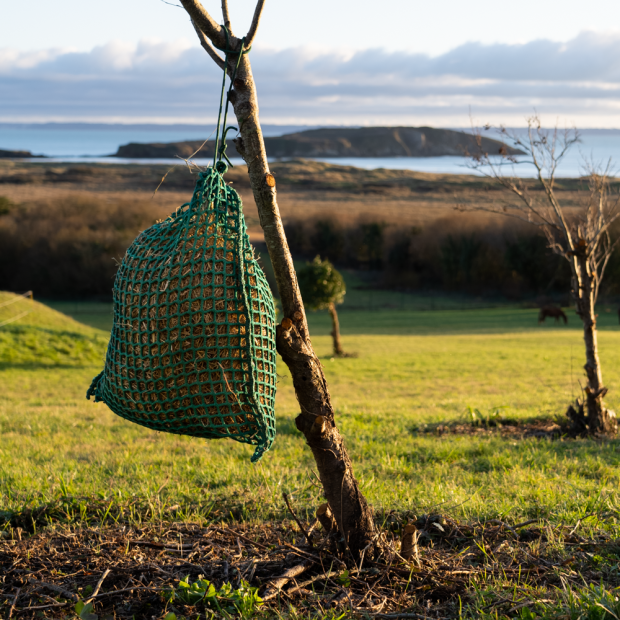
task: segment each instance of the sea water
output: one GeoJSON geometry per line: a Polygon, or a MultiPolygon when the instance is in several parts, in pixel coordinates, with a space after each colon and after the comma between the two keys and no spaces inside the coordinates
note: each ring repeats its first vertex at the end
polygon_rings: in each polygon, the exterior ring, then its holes
{"type": "MultiPolygon", "coordinates": [[[[0,124],[0,149],[15,150],[28,150],[34,154],[48,156],[49,160],[62,162],[149,163],[184,164],[179,158],[167,159],[127,159],[111,157],[120,145],[132,142],[171,142],[187,140],[203,140],[214,133],[214,127],[199,125],[145,125],[67,124],[0,124]]],[[[620,174],[620,129],[588,129],[580,132],[580,142],[574,145],[563,159],[558,169],[557,176],[571,177],[582,176],[587,170],[589,164],[603,168],[610,164],[612,174],[620,174]]],[[[344,158],[316,158],[322,161],[368,169],[384,168],[393,169],[405,169],[431,173],[468,174],[474,173],[470,161],[463,157],[453,156],[440,157],[344,158]]],[[[290,126],[263,125],[263,133],[267,136],[276,136],[312,128],[304,125],[290,126]]],[[[535,170],[528,162],[526,157],[518,157],[515,165],[504,172],[526,177],[534,176],[535,170]]],[[[207,165],[210,159],[194,158],[195,164],[207,165]]],[[[233,158],[233,164],[241,163],[240,159],[233,158]]]]}
{"type": "MultiPolygon", "coordinates": [[[[68,158],[72,160],[78,158],[106,158],[117,151],[119,146],[130,142],[149,143],[159,142],[163,143],[193,140],[205,140],[214,134],[216,126],[175,124],[169,125],[145,124],[128,125],[124,124],[52,123],[24,124],[0,123],[0,149],[13,150],[26,150],[36,155],[43,155],[57,159],[68,158]]],[[[311,128],[307,126],[279,126],[265,125],[262,132],[267,136],[275,136],[311,128]]]]}

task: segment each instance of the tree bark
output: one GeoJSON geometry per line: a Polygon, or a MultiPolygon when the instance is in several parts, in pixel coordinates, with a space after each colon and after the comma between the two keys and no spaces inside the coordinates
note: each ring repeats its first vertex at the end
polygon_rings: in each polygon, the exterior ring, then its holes
{"type": "Polygon", "coordinates": [[[344,351],[343,351],[340,337],[339,322],[337,313],[336,308],[334,303],[330,303],[328,307],[329,312],[332,320],[332,330],[331,334],[333,339],[333,352],[335,356],[344,356],[344,351]]]}
{"type": "Polygon", "coordinates": [[[239,125],[240,135],[234,142],[247,165],[253,192],[280,295],[285,318],[277,330],[276,342],[278,351],[289,368],[301,411],[296,420],[296,427],[303,433],[314,456],[325,494],[345,542],[356,559],[371,542],[374,532],[372,514],[353,473],[352,464],[337,426],[323,369],[312,347],[303,303],[277,203],[276,182],[269,170],[258,114],[256,91],[249,60],[244,56],[230,97],[239,125]]]}
{"type": "Polygon", "coordinates": [[[603,383],[601,366],[599,357],[595,308],[595,299],[594,276],[589,259],[584,250],[579,250],[576,254],[571,266],[573,266],[574,293],[576,304],[576,311],[583,324],[583,332],[586,355],[586,363],[584,367],[588,381],[585,406],[588,418],[583,421],[591,434],[599,434],[614,435],[617,430],[616,414],[605,407],[603,399],[608,390],[603,383]]]}
{"type": "MultiPolygon", "coordinates": [[[[301,412],[296,419],[296,426],[303,433],[314,456],[325,495],[345,542],[354,560],[360,557],[362,550],[371,545],[374,538],[374,525],[372,513],[353,473],[352,464],[337,426],[323,369],[312,347],[306,317],[294,267],[279,211],[275,177],[270,173],[259,119],[257,93],[247,53],[241,59],[230,98],[238,123],[239,135],[235,141],[237,150],[247,165],[251,185],[266,243],[273,267],[283,309],[284,318],[276,331],[276,347],[290,371],[301,412]]],[[[194,21],[220,48],[223,35],[213,31],[213,21],[196,0],[180,0],[194,21]]],[[[228,56],[228,75],[232,75],[237,59],[236,53],[228,56]]],[[[231,37],[230,46],[237,51],[241,49],[239,38],[231,37]]]]}

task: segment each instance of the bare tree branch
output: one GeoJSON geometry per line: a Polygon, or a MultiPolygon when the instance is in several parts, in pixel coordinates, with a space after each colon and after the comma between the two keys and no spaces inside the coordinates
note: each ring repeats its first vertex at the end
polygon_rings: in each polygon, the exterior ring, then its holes
{"type": "MultiPolygon", "coordinates": [[[[216,47],[224,47],[226,40],[223,28],[216,23],[198,0],[180,0],[183,6],[192,20],[209,39],[213,42],[216,47]]],[[[237,40],[233,37],[231,43],[237,44],[237,40]]]]}
{"type": "MultiPolygon", "coordinates": [[[[483,176],[499,183],[506,189],[517,196],[522,201],[523,206],[514,205],[509,203],[506,206],[520,211],[527,214],[527,217],[517,218],[529,223],[536,224],[535,220],[532,219],[532,215],[546,225],[558,228],[557,224],[546,214],[544,210],[536,207],[525,186],[520,180],[516,180],[511,177],[505,177],[498,171],[494,163],[486,156],[483,163],[491,169],[491,173],[487,173],[485,170],[478,166],[474,166],[483,176]]],[[[475,206],[470,210],[477,210],[488,211],[486,207],[475,206]]],[[[506,209],[489,211],[501,214],[507,214],[506,209]]]]}
{"type": "Polygon", "coordinates": [[[261,17],[265,4],[265,0],[258,0],[255,10],[251,25],[246,36],[246,47],[251,46],[257,33],[261,17]]]}
{"type": "Polygon", "coordinates": [[[232,37],[233,33],[231,27],[231,23],[228,5],[228,0],[222,0],[221,4],[222,8],[222,12],[224,21],[224,25],[228,30],[229,33],[232,37]]]}
{"type": "MultiPolygon", "coordinates": [[[[505,208],[497,208],[480,206],[470,209],[466,207],[457,209],[460,211],[475,211],[484,212],[501,215],[508,217],[510,217],[537,227],[546,227],[548,224],[544,222],[536,222],[526,216],[512,213],[505,208]]],[[[520,211],[522,210],[517,207],[512,206],[512,208],[520,211]]]]}
{"type": "Polygon", "coordinates": [[[198,36],[201,45],[218,66],[219,68],[223,70],[225,66],[225,61],[220,56],[210,43],[205,35],[196,24],[196,23],[192,21],[194,27],[198,36]]]}

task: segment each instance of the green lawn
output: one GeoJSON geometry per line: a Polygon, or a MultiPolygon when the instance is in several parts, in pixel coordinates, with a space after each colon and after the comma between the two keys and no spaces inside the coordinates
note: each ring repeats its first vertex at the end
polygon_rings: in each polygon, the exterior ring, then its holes
{"type": "MultiPolygon", "coordinates": [[[[337,414],[364,491],[379,514],[392,509],[420,514],[438,506],[458,518],[505,518],[512,521],[543,515],[554,521],[574,521],[597,500],[601,508],[617,507],[620,476],[620,443],[583,440],[509,440],[498,437],[440,436],[419,432],[426,424],[467,419],[468,406],[487,413],[499,408],[504,416],[521,419],[562,414],[570,400],[579,393],[579,380],[583,378],[581,336],[573,313],[567,326],[537,325],[535,310],[506,309],[430,312],[342,312],[344,346],[358,358],[331,359],[327,315],[310,315],[315,347],[324,364],[337,414]]],[[[22,301],[0,308],[0,323],[26,310],[31,313],[0,330],[0,511],[16,511],[67,495],[106,497],[121,504],[133,496],[149,503],[160,489],[161,509],[173,504],[181,505],[181,514],[213,512],[225,516],[231,508],[237,517],[253,520],[282,514],[281,491],[292,492],[300,511],[311,511],[320,501],[320,493],[309,478],[314,463],[294,423],[297,407],[287,368],[282,365],[277,404],[278,432],[275,446],[256,467],[250,464],[251,448],[228,440],[208,441],[153,432],[118,418],[103,405],[85,400],[86,389],[104,362],[106,335],[36,303],[22,301]]],[[[612,314],[602,312],[600,340],[605,379],[610,388],[608,405],[620,410],[620,332],[612,314]]],[[[0,294],[0,304],[11,297],[0,294]]]]}

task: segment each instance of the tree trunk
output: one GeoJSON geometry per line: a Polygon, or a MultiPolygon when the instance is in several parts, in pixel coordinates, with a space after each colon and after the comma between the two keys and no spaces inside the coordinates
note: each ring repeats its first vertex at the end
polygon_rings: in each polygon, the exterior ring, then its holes
{"type": "MultiPolygon", "coordinates": [[[[296,420],[296,427],[303,433],[314,456],[327,501],[353,558],[358,558],[364,548],[372,543],[374,532],[372,513],[353,473],[352,464],[337,426],[323,369],[312,347],[303,304],[291,256],[279,212],[275,180],[269,169],[261,128],[259,123],[257,96],[248,55],[243,55],[230,97],[241,133],[235,141],[236,147],[247,165],[252,189],[265,239],[274,271],[285,317],[277,328],[276,342],[278,351],[289,368],[301,411],[296,420]]],[[[231,56],[229,63],[229,74],[236,57],[231,56]]]]}
{"type": "Polygon", "coordinates": [[[616,414],[605,407],[603,399],[608,390],[603,383],[601,366],[598,351],[597,330],[595,309],[594,278],[587,256],[578,256],[575,261],[574,286],[574,292],[576,303],[576,310],[583,323],[586,363],[584,367],[588,381],[585,406],[587,417],[584,421],[590,434],[605,434],[612,435],[616,433],[617,427],[616,414]]]}
{"type": "Polygon", "coordinates": [[[337,313],[336,308],[334,303],[330,303],[328,307],[329,312],[332,320],[332,329],[331,333],[333,340],[333,354],[336,356],[344,356],[344,352],[342,348],[340,337],[339,322],[337,313]]]}

